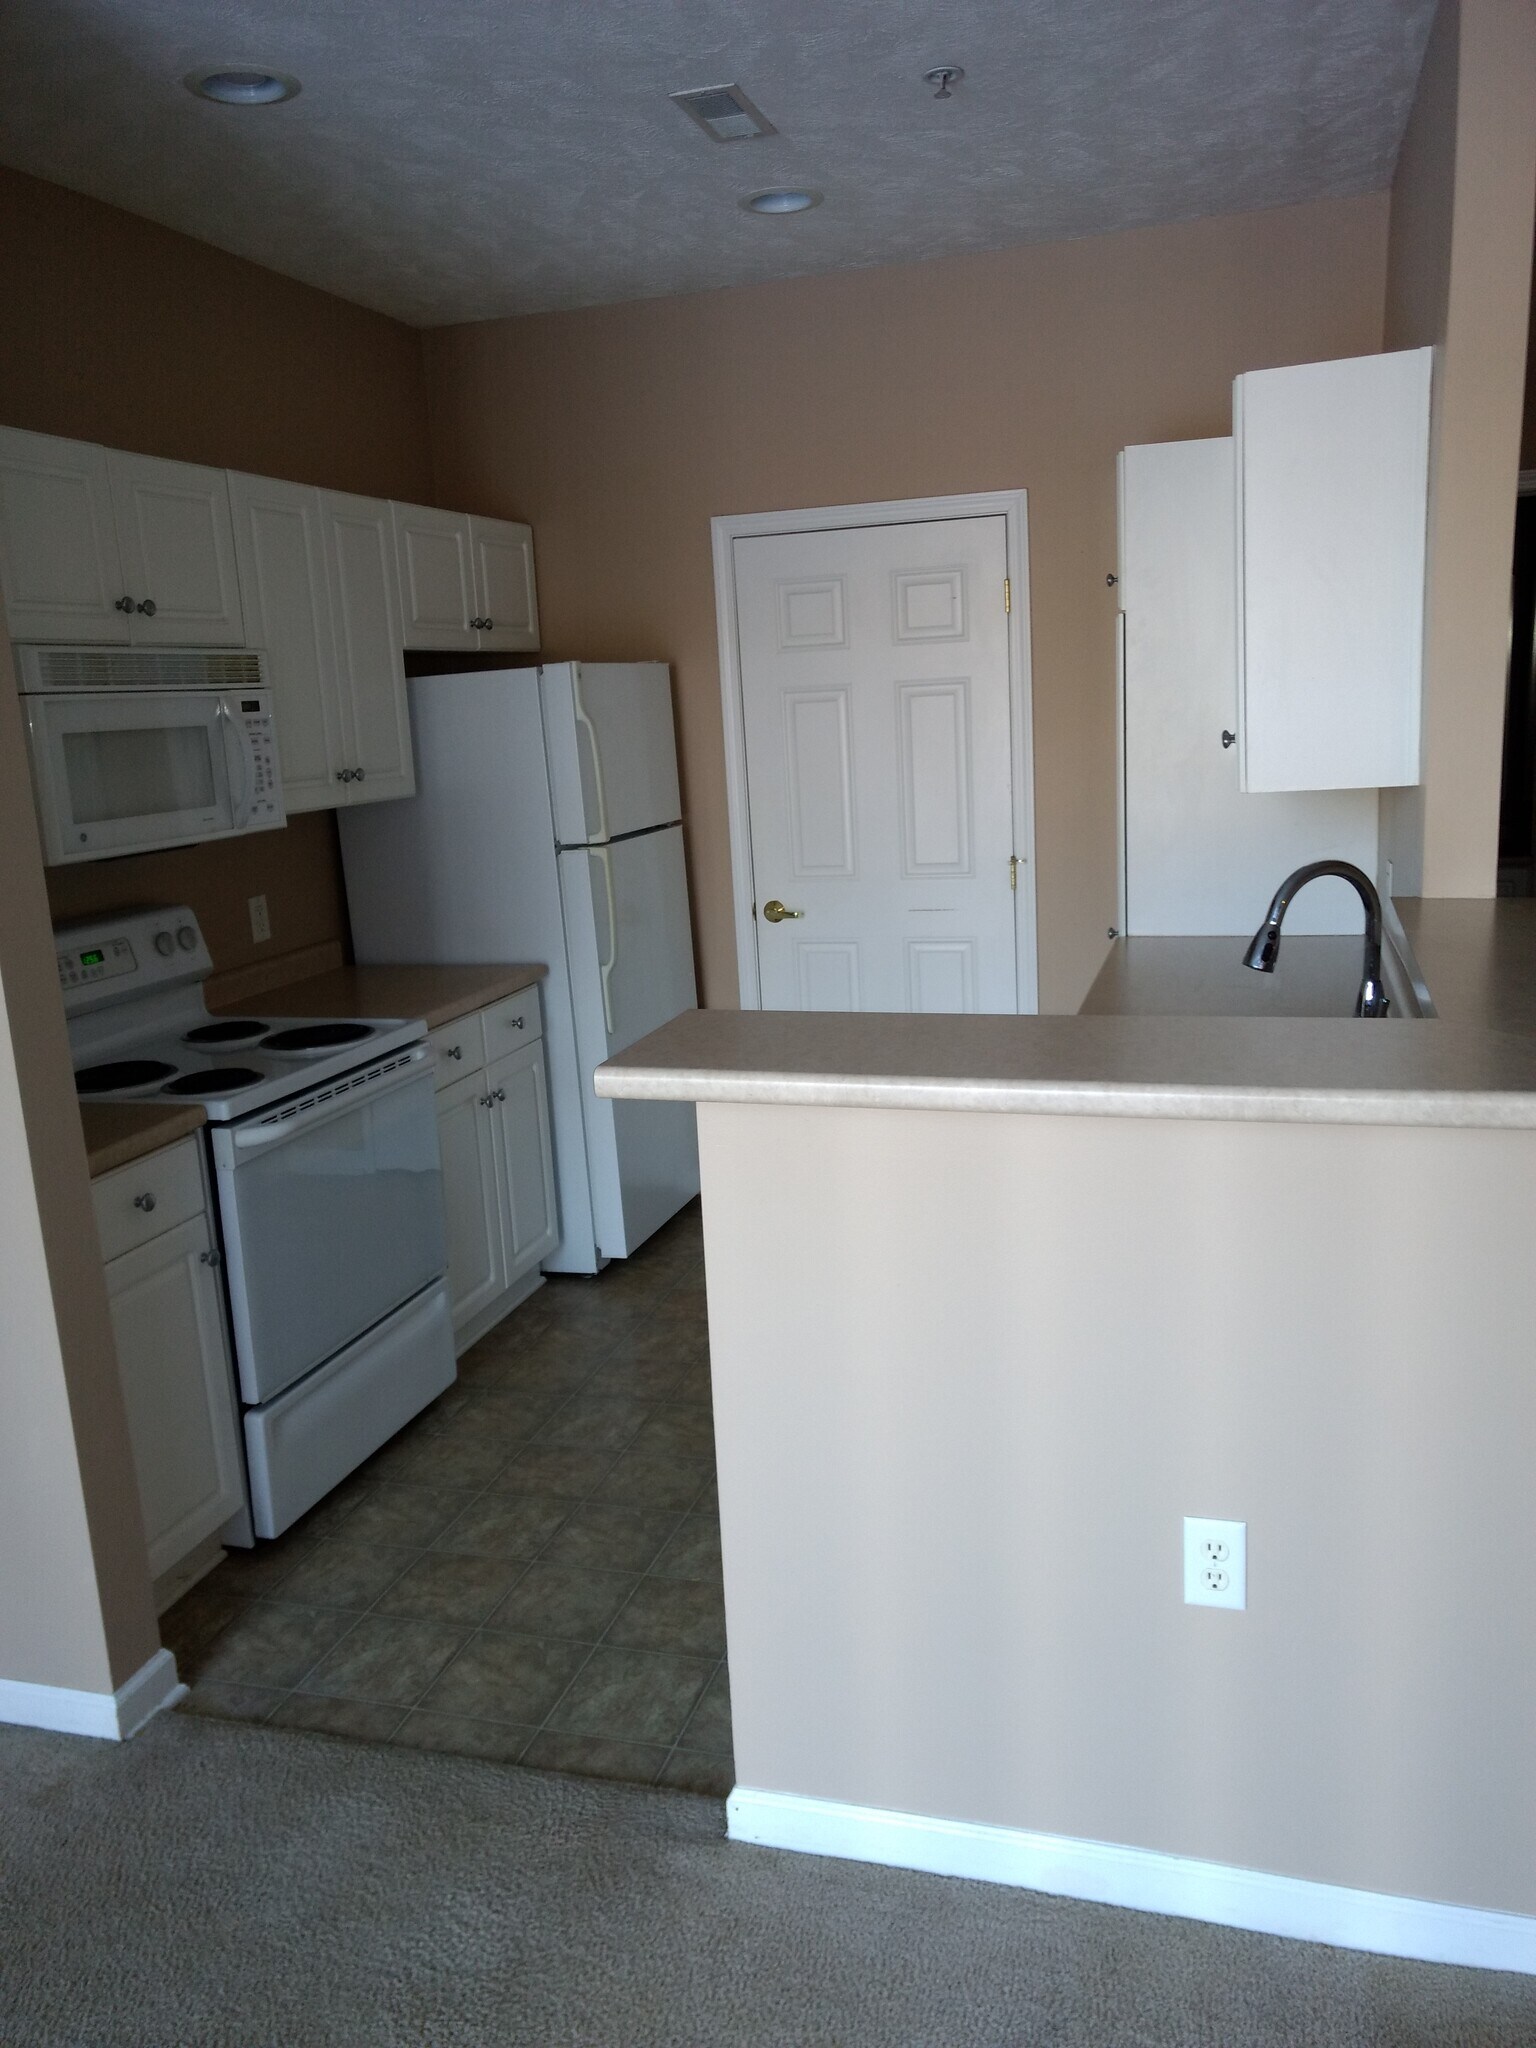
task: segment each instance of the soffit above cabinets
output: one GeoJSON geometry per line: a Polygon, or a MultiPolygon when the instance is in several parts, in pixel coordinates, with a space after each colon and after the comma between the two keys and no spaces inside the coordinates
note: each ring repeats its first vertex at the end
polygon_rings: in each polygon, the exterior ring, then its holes
{"type": "Polygon", "coordinates": [[[413,323],[429,325],[660,295],[1096,233],[1379,190],[1391,180],[1435,0],[956,0],[937,11],[925,0],[595,0],[595,5],[507,5],[505,0],[307,0],[15,0],[0,19],[0,159],[413,323]],[[780,132],[721,148],[679,115],[668,94],[736,80],[780,132]],[[208,63],[271,67],[301,80],[299,96],[270,107],[229,107],[194,98],[181,80],[208,63]],[[785,185],[817,189],[826,203],[793,218],[757,218],[737,204],[745,193],[785,185]],[[965,78],[941,104],[921,74],[939,64],[962,66],[965,78]]]}

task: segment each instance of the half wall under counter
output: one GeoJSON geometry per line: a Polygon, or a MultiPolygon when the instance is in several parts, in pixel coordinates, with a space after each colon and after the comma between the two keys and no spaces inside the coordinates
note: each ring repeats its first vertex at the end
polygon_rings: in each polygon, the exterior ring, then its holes
{"type": "Polygon", "coordinates": [[[1528,1739],[1536,1664],[1536,1260],[1536,1045],[1471,1023],[1131,1017],[938,1019],[715,1012],[682,1017],[598,1070],[600,1094],[694,1100],[698,1110],[735,1752],[733,1838],[969,1875],[1387,1952],[1536,1971],[1536,1758],[1528,1739]],[[1186,1515],[1247,1524],[1249,1606],[1228,1613],[1183,1603],[1182,1532],[1186,1515]]]}

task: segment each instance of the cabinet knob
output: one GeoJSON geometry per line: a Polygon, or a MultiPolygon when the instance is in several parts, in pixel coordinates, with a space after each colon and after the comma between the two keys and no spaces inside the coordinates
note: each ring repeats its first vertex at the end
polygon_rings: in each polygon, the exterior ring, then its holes
{"type": "Polygon", "coordinates": [[[156,603],[151,599],[147,599],[137,604],[135,608],[137,612],[147,617],[153,617],[157,609],[156,603]]]}
{"type": "Polygon", "coordinates": [[[361,766],[353,771],[353,779],[358,782],[365,780],[365,771],[361,766]]]}
{"type": "Polygon", "coordinates": [[[143,1192],[133,1197],[133,1207],[147,1213],[152,1212],[156,1206],[156,1198],[151,1192],[143,1192]]]}
{"type": "Polygon", "coordinates": [[[479,1098],[480,1106],[488,1108],[494,1106],[495,1097],[494,1093],[488,1093],[479,1098]]]}
{"type": "Polygon", "coordinates": [[[520,1030],[524,1029],[525,1025],[525,1019],[520,1015],[516,1015],[508,1018],[505,1020],[509,1028],[520,1030]]]}
{"type": "Polygon", "coordinates": [[[506,1092],[504,1088],[498,1087],[494,1092],[494,1099],[499,1102],[505,1102],[506,1098],[506,1092]]]}
{"type": "Polygon", "coordinates": [[[1224,728],[1221,733],[1221,742],[1224,750],[1229,749],[1237,742],[1235,733],[1224,728]]]}
{"type": "Polygon", "coordinates": [[[457,1060],[462,1060],[462,1045],[455,1044],[451,1046],[444,1046],[443,1051],[445,1056],[457,1060]]]}
{"type": "Polygon", "coordinates": [[[206,1249],[200,1255],[200,1262],[213,1269],[217,1269],[221,1263],[220,1253],[215,1249],[206,1249]]]}
{"type": "Polygon", "coordinates": [[[488,616],[481,620],[481,628],[488,631],[493,629],[494,625],[493,619],[488,616]]]}
{"type": "Polygon", "coordinates": [[[114,602],[113,608],[125,614],[131,614],[135,608],[135,602],[130,595],[124,595],[114,602]]]}

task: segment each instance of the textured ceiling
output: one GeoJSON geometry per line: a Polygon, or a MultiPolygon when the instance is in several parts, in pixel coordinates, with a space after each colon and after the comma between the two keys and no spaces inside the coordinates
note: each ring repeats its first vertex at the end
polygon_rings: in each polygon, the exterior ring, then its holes
{"type": "Polygon", "coordinates": [[[433,324],[677,292],[1073,236],[1380,189],[1391,179],[1435,0],[832,0],[290,0],[10,0],[0,14],[0,159],[414,323],[433,324]],[[666,100],[670,91],[737,80],[781,131],[761,140],[717,145],[666,100]],[[299,76],[302,94],[275,108],[228,108],[197,101],[179,80],[210,63],[259,65],[299,76]],[[826,192],[820,209],[788,219],[745,215],[736,203],[745,192],[791,182],[826,192]],[[968,73],[950,101],[935,103],[920,74],[945,61],[968,73]]]}

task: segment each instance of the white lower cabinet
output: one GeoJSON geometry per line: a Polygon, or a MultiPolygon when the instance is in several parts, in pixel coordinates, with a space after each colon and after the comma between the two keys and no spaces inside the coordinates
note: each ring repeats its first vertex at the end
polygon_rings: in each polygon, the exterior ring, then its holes
{"type": "Polygon", "coordinates": [[[244,1507],[245,1491],[222,1293],[198,1141],[191,1138],[97,1180],[93,1186],[100,1235],[108,1251],[105,1276],[148,1543],[150,1571],[158,1580],[244,1507]],[[194,1186],[203,1204],[190,1216],[177,1192],[194,1186]]]}
{"type": "Polygon", "coordinates": [[[545,1067],[535,989],[433,1032],[438,1061],[437,1105],[448,1250],[448,1280],[457,1351],[462,1352],[539,1284],[539,1263],[559,1241],[545,1067]],[[534,1036],[512,1052],[485,1064],[485,1046],[513,1016],[534,1036]]]}

